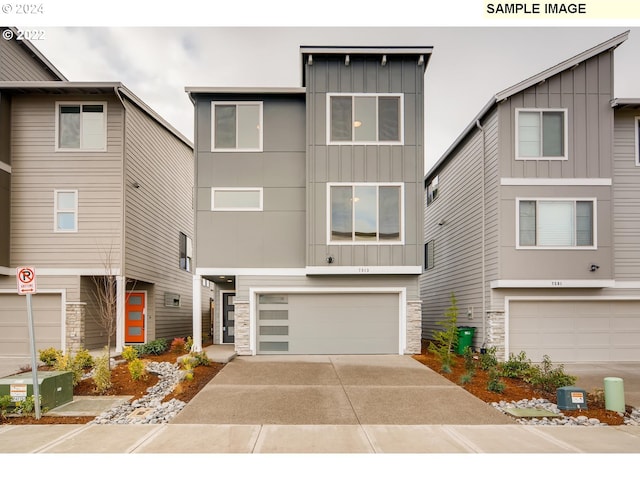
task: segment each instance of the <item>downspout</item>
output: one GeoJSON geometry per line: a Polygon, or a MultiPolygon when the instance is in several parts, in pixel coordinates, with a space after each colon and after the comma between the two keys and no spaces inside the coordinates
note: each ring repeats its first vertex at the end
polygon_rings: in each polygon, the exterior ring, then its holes
{"type": "Polygon", "coordinates": [[[482,258],[481,265],[482,287],[482,346],[486,346],[486,273],[485,262],[486,240],[486,229],[485,206],[486,201],[485,196],[485,170],[486,162],[485,139],[485,129],[481,124],[479,119],[476,119],[476,125],[482,135],[482,148],[481,152],[482,158],[481,187],[482,207],[481,212],[482,224],[481,233],[482,237],[481,246],[481,254],[482,258]]]}
{"type": "Polygon", "coordinates": [[[126,111],[127,107],[120,93],[119,87],[117,85],[114,89],[114,93],[121,103],[123,107],[122,130],[122,181],[121,185],[122,196],[120,248],[120,266],[117,285],[117,303],[116,326],[116,353],[120,353],[124,348],[124,342],[125,334],[124,330],[125,308],[125,294],[126,290],[125,261],[126,243],[125,239],[126,227],[126,177],[126,154],[127,146],[126,111]]]}

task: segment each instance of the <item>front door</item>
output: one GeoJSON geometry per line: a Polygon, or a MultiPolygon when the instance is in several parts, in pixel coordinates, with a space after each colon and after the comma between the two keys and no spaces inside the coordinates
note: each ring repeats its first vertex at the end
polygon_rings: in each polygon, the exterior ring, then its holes
{"type": "Polygon", "coordinates": [[[234,324],[235,326],[234,308],[235,292],[222,292],[222,317],[223,315],[222,323],[223,343],[235,343],[235,331],[234,324]]]}
{"type": "Polygon", "coordinates": [[[126,294],[125,313],[125,343],[144,343],[145,339],[145,330],[146,296],[145,292],[134,292],[126,294]]]}

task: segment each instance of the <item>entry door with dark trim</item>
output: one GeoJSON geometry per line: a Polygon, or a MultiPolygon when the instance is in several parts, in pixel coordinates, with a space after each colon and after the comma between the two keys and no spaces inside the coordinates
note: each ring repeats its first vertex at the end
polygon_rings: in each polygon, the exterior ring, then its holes
{"type": "Polygon", "coordinates": [[[125,312],[125,343],[144,343],[145,339],[145,330],[146,296],[145,292],[132,292],[127,294],[126,293],[125,312]]]}
{"type": "Polygon", "coordinates": [[[235,317],[234,308],[235,292],[227,292],[229,293],[222,292],[222,317],[223,343],[235,343],[235,317]]]}

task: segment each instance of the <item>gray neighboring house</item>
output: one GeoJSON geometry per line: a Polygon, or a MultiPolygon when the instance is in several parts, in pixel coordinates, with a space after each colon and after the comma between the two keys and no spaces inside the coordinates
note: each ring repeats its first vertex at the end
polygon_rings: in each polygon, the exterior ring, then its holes
{"type": "Polygon", "coordinates": [[[496,347],[501,358],[522,351],[537,362],[546,354],[555,362],[640,361],[640,160],[638,156],[639,100],[614,100],[613,77],[614,50],[628,38],[628,31],[495,95],[425,177],[425,272],[421,279],[424,336],[428,339],[448,306],[451,292],[456,294],[460,311],[458,325],[475,327],[475,346],[496,347]]]}
{"type": "MultiPolygon", "coordinates": [[[[186,87],[195,108],[195,155],[196,187],[195,286],[203,278],[215,284],[214,343],[233,344],[239,355],[274,354],[410,354],[420,352],[421,328],[419,282],[423,262],[422,207],[424,100],[424,74],[432,47],[308,47],[301,47],[302,86],[290,88],[236,88],[186,87]]],[[[194,331],[201,331],[200,316],[195,312],[194,331]]]]}
{"type": "MultiPolygon", "coordinates": [[[[119,352],[125,344],[144,343],[154,339],[192,335],[192,281],[191,242],[194,234],[192,203],[193,173],[193,145],[120,82],[69,82],[30,43],[13,40],[0,42],[0,309],[0,356],[29,357],[29,342],[25,296],[17,295],[16,266],[33,266],[36,270],[38,292],[33,298],[36,345],[38,349],[53,347],[71,351],[81,347],[98,350],[107,344],[107,336],[99,325],[93,278],[114,274],[117,285],[117,331],[113,344],[119,352]]],[[[202,303],[197,306],[207,324],[210,290],[203,285],[198,293],[202,303]]]]}

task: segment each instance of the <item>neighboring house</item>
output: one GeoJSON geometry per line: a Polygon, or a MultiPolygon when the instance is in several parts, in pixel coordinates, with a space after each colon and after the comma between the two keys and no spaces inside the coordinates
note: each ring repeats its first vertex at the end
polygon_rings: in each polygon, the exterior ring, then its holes
{"type": "MultiPolygon", "coordinates": [[[[421,329],[419,283],[423,263],[422,208],[424,101],[424,72],[432,50],[428,47],[301,47],[302,88],[228,88],[186,87],[195,106],[196,228],[195,249],[196,281],[201,277],[215,283],[214,343],[234,344],[238,354],[407,354],[420,352],[421,329]]],[[[201,331],[198,313],[194,317],[194,331],[201,331]]]]}
{"type": "MultiPolygon", "coordinates": [[[[193,174],[193,145],[121,83],[98,82],[68,82],[34,47],[15,40],[1,42],[3,72],[32,72],[24,77],[3,76],[0,82],[0,173],[2,177],[0,257],[0,356],[29,356],[26,304],[24,296],[17,295],[16,270],[18,266],[35,266],[38,291],[33,297],[36,344],[38,349],[50,347],[73,350],[79,348],[99,349],[107,344],[107,335],[97,322],[99,314],[93,277],[116,276],[117,332],[113,343],[120,352],[125,344],[145,343],[153,339],[192,335],[192,308],[193,272],[191,242],[194,236],[192,202],[193,174]]],[[[208,310],[208,289],[204,287],[197,293],[205,305],[197,304],[198,311],[208,310]]]]}
{"type": "Polygon", "coordinates": [[[522,351],[537,362],[546,354],[554,361],[640,361],[640,161],[638,157],[638,99],[613,102],[613,50],[627,39],[628,31],[495,95],[425,177],[425,272],[421,280],[424,337],[428,338],[448,306],[451,292],[456,293],[459,309],[458,325],[476,327],[475,346],[496,347],[501,358],[522,351]]]}

